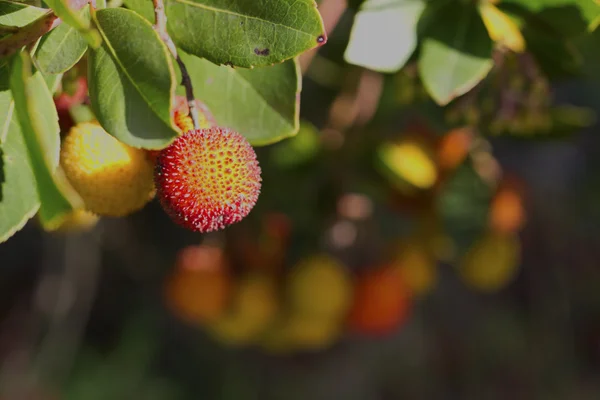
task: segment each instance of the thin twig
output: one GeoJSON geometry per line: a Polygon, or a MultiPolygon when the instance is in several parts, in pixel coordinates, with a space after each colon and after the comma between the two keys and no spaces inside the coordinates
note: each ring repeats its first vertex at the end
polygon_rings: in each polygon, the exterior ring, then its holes
{"type": "Polygon", "coordinates": [[[195,100],[192,83],[186,67],[178,54],[177,49],[167,31],[167,18],[165,12],[163,0],[153,0],[156,23],[155,23],[154,28],[158,33],[162,41],[164,42],[171,54],[175,59],[181,71],[182,77],[181,85],[185,86],[186,98],[188,104],[189,112],[191,118],[195,129],[200,129],[198,109],[195,100]]]}

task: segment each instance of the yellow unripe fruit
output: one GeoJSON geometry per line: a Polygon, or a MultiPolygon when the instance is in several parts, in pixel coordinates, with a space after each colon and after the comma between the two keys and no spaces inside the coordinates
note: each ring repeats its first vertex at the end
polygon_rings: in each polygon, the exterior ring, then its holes
{"type": "Polygon", "coordinates": [[[208,325],[208,329],[218,340],[231,345],[244,345],[252,343],[260,337],[275,317],[278,310],[277,287],[275,281],[267,275],[258,274],[244,277],[238,284],[228,311],[223,317],[208,325]]]}
{"type": "Polygon", "coordinates": [[[110,135],[97,123],[82,123],[73,127],[63,140],[60,158],[62,167],[72,185],[82,198],[88,211],[104,216],[111,216],[118,217],[127,215],[140,209],[148,203],[155,195],[155,190],[153,178],[154,166],[147,156],[144,150],[130,147],[110,135]]]}
{"type": "Polygon", "coordinates": [[[96,225],[100,218],[99,216],[88,211],[83,209],[78,209],[71,212],[60,225],[56,230],[58,232],[68,233],[81,232],[87,231],[92,229],[96,225]]]}
{"type": "Polygon", "coordinates": [[[387,143],[380,147],[379,152],[380,159],[388,171],[388,174],[392,174],[402,187],[407,183],[416,188],[422,190],[428,189],[434,186],[438,178],[438,171],[433,157],[425,146],[417,142],[408,140],[397,143],[387,143]]]}
{"type": "Polygon", "coordinates": [[[479,239],[467,253],[462,261],[459,270],[463,280],[466,284],[478,290],[486,292],[494,292],[499,290],[509,284],[516,275],[520,263],[521,249],[519,238],[516,234],[487,233],[486,235],[479,239]]]}
{"type": "Polygon", "coordinates": [[[334,259],[326,255],[316,255],[302,261],[290,271],[288,286],[288,299],[290,310],[293,314],[314,319],[336,320],[344,318],[351,305],[353,290],[353,284],[348,272],[345,267],[334,259]]]}

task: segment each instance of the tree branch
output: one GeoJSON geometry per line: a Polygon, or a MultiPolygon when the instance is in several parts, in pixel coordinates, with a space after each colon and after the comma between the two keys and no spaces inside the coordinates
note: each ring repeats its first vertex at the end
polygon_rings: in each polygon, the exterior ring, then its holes
{"type": "Polygon", "coordinates": [[[50,10],[39,18],[32,22],[20,28],[13,34],[4,38],[0,39],[0,57],[9,56],[24,46],[34,43],[39,38],[53,29],[61,23],[61,20],[50,10]]]}
{"type": "Polygon", "coordinates": [[[189,112],[191,118],[195,129],[200,129],[198,109],[195,100],[192,83],[189,74],[185,65],[179,56],[175,45],[167,32],[167,18],[165,12],[163,0],[153,0],[156,23],[155,23],[154,28],[158,33],[162,41],[164,42],[171,54],[175,59],[181,71],[182,77],[181,85],[185,86],[186,98],[188,104],[189,112]]]}

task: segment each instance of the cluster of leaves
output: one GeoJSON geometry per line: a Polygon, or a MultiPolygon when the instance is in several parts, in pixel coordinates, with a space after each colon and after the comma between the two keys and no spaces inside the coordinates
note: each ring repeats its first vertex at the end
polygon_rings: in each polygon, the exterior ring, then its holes
{"type": "Polygon", "coordinates": [[[490,0],[472,1],[450,0],[367,0],[360,3],[360,8],[355,19],[345,57],[347,62],[381,72],[391,73],[399,71],[411,58],[417,61],[419,76],[425,89],[438,105],[447,105],[454,99],[467,93],[488,75],[494,65],[493,55],[495,48],[503,48],[518,52],[528,51],[543,64],[549,74],[557,76],[575,73],[580,62],[571,42],[581,35],[594,30],[600,22],[600,6],[597,2],[584,0],[510,0],[502,1],[490,0]]]}
{"type": "MultiPolygon", "coordinates": [[[[53,94],[61,90],[61,78],[85,57],[87,67],[86,76],[89,89],[89,101],[93,115],[106,131],[125,144],[143,149],[160,149],[169,145],[179,132],[172,118],[175,96],[186,92],[180,85],[181,74],[160,32],[154,28],[154,7],[151,1],[129,1],[115,6],[99,0],[94,6],[82,2],[59,0],[47,1],[48,9],[2,0],[0,6],[0,140],[2,150],[0,198],[0,242],[8,239],[38,212],[42,226],[52,229],[69,213],[81,205],[81,200],[64,177],[58,165],[60,130],[53,94]]],[[[242,1],[197,1],[166,1],[167,30],[188,70],[198,99],[207,104],[220,124],[240,132],[254,145],[265,145],[293,135],[298,131],[300,78],[296,55],[327,42],[321,18],[313,0],[294,1],[274,0],[258,3],[242,1]]]]}
{"type": "MultiPolygon", "coordinates": [[[[60,143],[58,117],[52,95],[61,89],[61,78],[83,59],[86,63],[90,113],[108,133],[130,146],[147,149],[164,149],[179,133],[172,117],[175,96],[185,94],[181,73],[164,38],[170,35],[182,62],[186,65],[198,99],[207,105],[219,123],[243,134],[255,146],[267,145],[295,135],[299,128],[299,93],[302,85],[297,56],[328,41],[315,1],[268,0],[259,3],[221,0],[165,1],[166,33],[155,28],[155,6],[148,0],[126,0],[112,4],[101,0],[93,6],[81,1],[54,0],[46,2],[48,8],[0,0],[0,130],[2,185],[0,189],[0,241],[5,241],[38,212],[42,225],[51,229],[82,202],[63,176],[57,162],[60,143]]],[[[473,87],[489,86],[491,108],[507,96],[492,82],[506,63],[493,58],[499,50],[503,58],[525,52],[548,78],[574,75],[580,64],[572,44],[577,38],[595,29],[600,21],[600,4],[584,0],[479,0],[367,0],[348,3],[357,10],[344,56],[348,63],[385,73],[403,71],[408,62],[413,62],[423,95],[429,95],[437,105],[446,106],[459,96],[463,121],[492,132],[519,131],[524,124],[543,131],[557,124],[559,130],[585,125],[589,119],[583,110],[550,109],[546,102],[546,79],[537,77],[527,87],[516,89],[537,96],[526,108],[523,118],[516,122],[515,111],[507,115],[504,108],[488,116],[470,106],[481,101],[473,87]]]]}

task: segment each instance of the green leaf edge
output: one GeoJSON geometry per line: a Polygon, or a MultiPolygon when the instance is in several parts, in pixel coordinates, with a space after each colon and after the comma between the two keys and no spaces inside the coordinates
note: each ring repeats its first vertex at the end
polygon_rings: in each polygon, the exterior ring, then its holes
{"type": "MultiPolygon", "coordinates": [[[[323,45],[318,42],[311,47],[306,49],[302,52],[270,64],[271,66],[280,63],[297,58],[299,56],[322,46],[323,45]]],[[[324,23],[323,18],[319,10],[319,4],[317,0],[313,0],[312,2],[318,16],[320,27],[324,37],[327,39],[328,35],[324,23]]],[[[218,10],[216,7],[204,5],[205,6],[194,6],[195,3],[188,0],[173,0],[181,4],[186,4],[192,7],[204,8],[205,9],[218,10]]],[[[250,69],[263,67],[267,67],[270,65],[251,65],[245,66],[232,63],[233,67],[239,68],[250,69]]],[[[218,66],[229,65],[225,63],[218,63],[213,61],[208,58],[191,53],[187,53],[198,57],[203,58],[218,66]]],[[[165,4],[165,13],[169,5],[165,4]]],[[[226,11],[230,14],[239,14],[231,12],[226,11]]],[[[256,17],[252,17],[253,19],[257,19],[256,17]]],[[[280,24],[274,24],[275,25],[282,25],[280,24]]]]}
{"type": "MultiPolygon", "coordinates": [[[[45,75],[56,75],[65,73],[69,70],[82,59],[87,52],[89,48],[89,42],[88,45],[83,52],[82,52],[73,65],[61,71],[53,72],[48,72],[43,69],[39,67],[37,60],[37,55],[41,41],[41,37],[36,44],[34,51],[32,53],[32,57],[35,65],[37,69],[45,75]]],[[[68,26],[75,32],[81,34],[77,28],[70,25],[68,26]]],[[[91,14],[91,4],[87,4],[81,11],[85,10],[85,7],[88,7],[91,14]]]]}
{"type": "MultiPolygon", "coordinates": [[[[57,192],[62,196],[64,201],[69,205],[71,211],[84,206],[83,200],[71,185],[60,166],[59,161],[57,167],[52,166],[53,163],[48,154],[44,151],[38,139],[34,145],[40,146],[41,161],[45,164],[49,176],[54,182],[57,192]]],[[[59,226],[68,216],[69,210],[51,219],[47,220],[40,214],[40,221],[43,227],[52,230],[59,226]]],[[[25,54],[31,67],[33,66],[33,60],[30,54],[23,51],[14,55],[11,60],[17,57],[21,57],[21,54],[25,54]]],[[[45,81],[42,86],[48,93],[51,100],[52,94],[45,81]]],[[[33,77],[33,71],[27,72],[24,68],[23,73],[23,77],[29,74],[33,77]]],[[[42,201],[39,198],[39,208],[41,211],[42,201]]],[[[26,138],[24,138],[29,152],[30,151],[26,138]]],[[[39,194],[39,183],[36,181],[36,185],[39,194]]],[[[43,77],[40,72],[40,76],[43,81],[43,77]]],[[[24,100],[28,101],[26,95],[24,100]]],[[[36,175],[35,180],[39,179],[36,175]]],[[[14,60],[11,64],[13,66],[14,60]]],[[[36,132],[36,136],[39,134],[36,132]]]]}
{"type": "MultiPolygon", "coordinates": [[[[40,203],[39,199],[31,210],[24,214],[22,219],[4,234],[0,236],[0,244],[5,242],[13,236],[24,228],[28,221],[32,219],[36,214],[40,207],[40,203]]],[[[0,147],[5,142],[10,124],[14,115],[14,100],[11,99],[10,109],[8,114],[10,114],[0,132],[0,147]]],[[[4,153],[2,153],[2,157],[4,157],[4,153]]]]}
{"type": "Polygon", "coordinates": [[[293,60],[294,65],[296,70],[297,84],[295,97],[294,119],[293,130],[288,133],[284,133],[269,140],[257,141],[250,144],[255,147],[259,147],[271,145],[286,139],[296,136],[299,131],[300,127],[300,110],[301,104],[302,78],[302,73],[299,61],[297,55],[291,59],[286,60],[281,62],[282,63],[286,61],[293,60]]]}
{"type": "MultiPolygon", "coordinates": [[[[488,76],[494,65],[494,61],[490,58],[488,61],[488,67],[484,70],[483,68],[481,74],[474,77],[453,91],[453,95],[446,99],[440,99],[431,89],[427,80],[423,79],[422,70],[420,61],[423,53],[423,49],[427,42],[431,40],[430,38],[426,37],[421,39],[418,68],[418,74],[422,82],[425,89],[437,105],[441,106],[445,106],[449,104],[454,100],[466,94],[476,86],[480,82],[488,76]]],[[[482,19],[479,8],[477,8],[477,14],[478,18],[482,19]]],[[[437,9],[441,8],[441,6],[437,9]]]]}
{"type": "MultiPolygon", "coordinates": [[[[153,25],[139,13],[129,9],[120,7],[121,8],[109,8],[98,10],[104,12],[107,10],[113,10],[120,9],[135,15],[142,21],[152,28],[152,32],[162,44],[163,52],[166,58],[170,74],[172,78],[171,81],[170,96],[172,100],[175,95],[176,90],[179,85],[175,82],[177,78],[173,64],[171,54],[157,32],[153,29],[153,25]]],[[[131,77],[126,72],[120,62],[116,61],[117,57],[115,55],[114,50],[110,45],[96,17],[96,10],[91,9],[92,13],[91,18],[99,33],[107,47],[111,50],[109,53],[111,57],[120,69],[122,73],[126,75],[130,82],[137,90],[137,86],[133,82],[131,77]]],[[[154,108],[147,102],[145,97],[138,90],[138,94],[145,100],[147,105],[157,115],[154,108]]],[[[169,121],[171,129],[173,129],[176,133],[177,131],[174,121],[171,117],[169,121]]],[[[169,112],[171,116],[174,109],[174,102],[170,101],[169,112]]],[[[159,150],[168,146],[168,144],[159,148],[149,148],[147,149],[159,150]]],[[[178,135],[176,134],[171,140],[171,142],[175,140],[178,135]]],[[[147,148],[129,145],[130,147],[139,148],[147,148]]]]}

